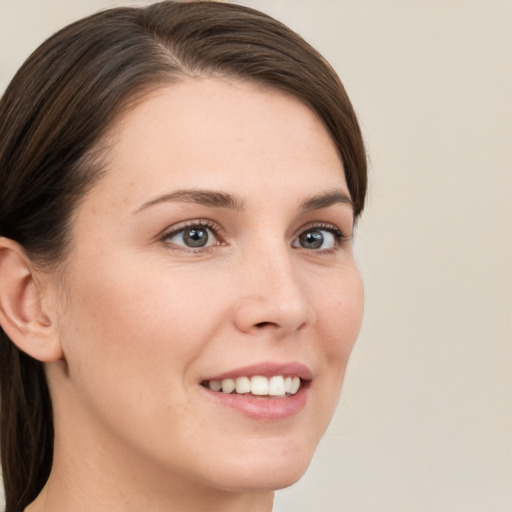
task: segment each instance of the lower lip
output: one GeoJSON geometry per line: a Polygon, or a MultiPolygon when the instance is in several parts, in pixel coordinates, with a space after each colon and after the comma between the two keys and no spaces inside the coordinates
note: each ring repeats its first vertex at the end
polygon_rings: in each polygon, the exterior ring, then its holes
{"type": "Polygon", "coordinates": [[[285,397],[255,397],[250,395],[230,394],[214,391],[202,386],[202,389],[212,398],[222,405],[236,410],[248,417],[261,420],[273,421],[282,420],[293,416],[297,414],[305,407],[307,400],[310,382],[303,382],[297,393],[293,395],[285,397]]]}

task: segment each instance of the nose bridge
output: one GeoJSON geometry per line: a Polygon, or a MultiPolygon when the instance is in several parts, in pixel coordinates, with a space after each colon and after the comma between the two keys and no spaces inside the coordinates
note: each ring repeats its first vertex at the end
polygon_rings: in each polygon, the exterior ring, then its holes
{"type": "Polygon", "coordinates": [[[291,333],[314,321],[314,312],[308,296],[307,291],[301,282],[299,273],[292,254],[293,249],[286,244],[282,239],[271,242],[267,241],[260,244],[257,250],[250,251],[250,255],[245,255],[243,269],[244,277],[237,312],[237,320],[239,328],[244,331],[260,330],[264,328],[272,329],[284,335],[291,333]]]}

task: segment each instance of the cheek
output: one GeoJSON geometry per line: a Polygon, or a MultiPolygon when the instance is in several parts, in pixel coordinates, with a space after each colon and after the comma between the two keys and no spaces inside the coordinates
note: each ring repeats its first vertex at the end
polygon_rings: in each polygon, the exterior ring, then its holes
{"type": "Polygon", "coordinates": [[[144,380],[144,388],[156,391],[163,386],[168,389],[187,377],[187,368],[202,351],[210,333],[222,319],[219,310],[221,305],[219,300],[211,300],[211,296],[218,287],[215,282],[188,275],[163,266],[148,266],[146,262],[132,259],[126,262],[120,259],[102,264],[80,264],[80,268],[89,268],[88,272],[73,271],[75,277],[68,287],[68,306],[61,316],[65,321],[62,335],[65,355],[71,372],[76,369],[84,380],[97,379],[96,386],[113,384],[115,388],[131,388],[139,395],[144,380]]]}
{"type": "Polygon", "coordinates": [[[347,273],[337,281],[331,281],[328,291],[318,297],[319,306],[317,310],[317,321],[323,333],[324,349],[329,359],[344,360],[348,358],[359,333],[362,321],[364,305],[363,285],[358,271],[354,268],[351,272],[347,273]]]}
{"type": "Polygon", "coordinates": [[[325,371],[321,379],[317,382],[323,406],[323,410],[328,413],[330,418],[338,401],[348,361],[360,330],[363,315],[364,297],[362,281],[355,266],[351,271],[346,273],[337,281],[331,280],[328,292],[317,296],[317,323],[319,327],[319,343],[322,348],[322,367],[325,371]]]}
{"type": "Polygon", "coordinates": [[[214,279],[207,280],[198,275],[193,276],[164,265],[149,265],[132,257],[130,261],[117,260],[94,264],[76,261],[81,269],[88,268],[89,272],[77,272],[77,268],[73,269],[73,279],[68,281],[67,298],[60,318],[63,322],[61,334],[68,372],[72,400],[67,401],[77,417],[87,418],[88,425],[93,431],[100,426],[135,445],[144,445],[145,441],[166,432],[172,438],[179,439],[183,429],[178,422],[169,420],[177,417],[177,410],[185,423],[186,418],[197,417],[190,410],[190,384],[194,378],[194,367],[214,333],[225,320],[222,316],[222,300],[212,300],[211,295],[220,288],[214,279]],[[124,418],[129,427],[119,433],[119,418],[124,418]]]}

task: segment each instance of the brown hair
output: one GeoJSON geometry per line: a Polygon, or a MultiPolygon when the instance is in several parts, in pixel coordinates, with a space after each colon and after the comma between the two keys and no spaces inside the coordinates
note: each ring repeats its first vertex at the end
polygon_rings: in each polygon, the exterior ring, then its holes
{"type": "MultiPolygon", "coordinates": [[[[69,25],[41,45],[26,61],[13,79],[0,101],[0,235],[19,242],[36,264],[50,265],[63,260],[68,242],[68,224],[75,204],[95,182],[101,172],[100,160],[95,153],[101,138],[112,124],[113,119],[151,88],[171,83],[187,76],[221,75],[251,80],[291,94],[309,106],[320,118],[335,142],[344,165],[347,182],[357,217],[363,209],[367,183],[365,150],[355,114],[339,78],[322,57],[298,35],[267,15],[243,6],[213,2],[163,2],[140,8],[117,8],[104,11],[69,25]]],[[[0,445],[7,511],[20,512],[41,492],[51,470],[54,434],[51,403],[43,365],[20,351],[0,329],[0,445]]]]}

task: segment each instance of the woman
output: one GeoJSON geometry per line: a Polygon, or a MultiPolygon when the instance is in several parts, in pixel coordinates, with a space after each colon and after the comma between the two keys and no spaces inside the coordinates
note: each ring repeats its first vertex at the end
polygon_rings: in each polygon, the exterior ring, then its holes
{"type": "Polygon", "coordinates": [[[336,74],[308,44],[280,23],[252,9],[223,3],[166,1],[142,8],[115,8],[74,23],[48,40],[26,61],[9,86],[0,103],[0,195],[1,451],[8,512],[174,510],[271,511],[274,490],[292,484],[304,473],[335,408],[349,354],[356,339],[362,316],[362,286],[350,247],[353,224],[363,209],[366,186],[365,152],[355,114],[336,74]]]}

